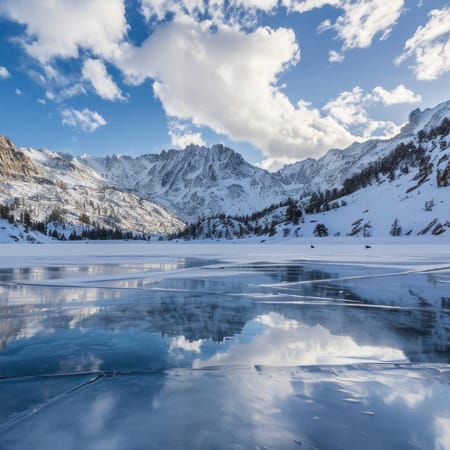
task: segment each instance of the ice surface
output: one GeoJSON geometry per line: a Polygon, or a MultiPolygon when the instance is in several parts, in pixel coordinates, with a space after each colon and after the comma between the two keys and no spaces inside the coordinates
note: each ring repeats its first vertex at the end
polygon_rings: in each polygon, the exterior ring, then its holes
{"type": "Polygon", "coordinates": [[[67,395],[3,431],[2,440],[4,448],[124,449],[169,448],[242,448],[373,449],[448,448],[448,375],[433,367],[372,366],[356,367],[329,367],[318,369],[257,368],[225,369],[200,371],[173,369],[163,372],[105,377],[83,389],[67,395]]]}
{"type": "Polygon", "coordinates": [[[130,245],[96,245],[40,246],[14,246],[18,251],[0,253],[0,351],[0,449],[43,449],[252,448],[369,449],[450,448],[450,290],[450,262],[444,248],[423,246],[414,259],[414,248],[381,246],[374,251],[372,261],[356,246],[319,249],[315,259],[304,250],[290,246],[222,246],[130,245]]]}

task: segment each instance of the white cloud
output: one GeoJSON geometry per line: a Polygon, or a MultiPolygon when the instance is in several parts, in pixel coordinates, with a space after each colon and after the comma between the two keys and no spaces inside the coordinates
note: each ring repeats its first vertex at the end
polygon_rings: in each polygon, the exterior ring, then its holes
{"type": "Polygon", "coordinates": [[[44,64],[56,57],[63,58],[79,57],[79,48],[89,50],[99,56],[110,57],[115,53],[127,30],[125,15],[125,8],[123,0],[79,0],[75,2],[71,0],[3,0],[0,4],[0,14],[26,26],[25,37],[21,38],[21,42],[27,53],[44,64]]]}
{"type": "Polygon", "coordinates": [[[0,66],[0,79],[5,79],[10,77],[10,74],[6,67],[2,66],[0,66]]]}
{"type": "Polygon", "coordinates": [[[355,87],[352,91],[346,91],[339,94],[336,98],[329,101],[322,109],[357,137],[365,139],[373,137],[386,138],[392,137],[399,132],[401,127],[390,121],[378,121],[371,118],[368,113],[367,108],[381,102],[384,106],[405,103],[413,103],[421,101],[421,96],[404,87],[404,85],[399,85],[391,91],[389,91],[379,86],[374,88],[369,94],[359,87],[355,87]]]}
{"type": "Polygon", "coordinates": [[[323,29],[334,29],[337,33],[338,38],[343,41],[343,50],[354,48],[366,48],[370,46],[375,36],[381,33],[380,39],[386,39],[402,13],[404,4],[404,0],[391,0],[388,2],[385,0],[359,0],[352,2],[344,0],[338,6],[344,10],[344,14],[338,17],[334,24],[325,26],[323,29]]]}
{"type": "Polygon", "coordinates": [[[59,91],[56,97],[58,101],[66,100],[66,99],[74,97],[82,94],[86,94],[87,93],[85,87],[80,83],[76,83],[63,89],[59,91]]]}
{"type": "MultiPolygon", "coordinates": [[[[255,20],[261,11],[271,13],[280,3],[276,0],[141,0],[142,14],[150,21],[161,21],[139,48],[126,39],[125,0],[32,0],[3,0],[0,4],[0,14],[25,25],[25,34],[19,39],[27,53],[42,63],[41,83],[49,100],[60,101],[86,92],[88,82],[100,97],[110,100],[124,100],[122,93],[104,63],[115,65],[123,74],[127,83],[138,85],[151,79],[155,97],[159,99],[169,119],[169,134],[173,145],[183,147],[190,143],[204,144],[198,127],[205,126],[236,141],[246,141],[260,149],[267,159],[262,164],[271,167],[309,157],[318,157],[331,147],[345,147],[359,137],[370,137],[373,130],[386,134],[394,133],[395,124],[371,120],[365,108],[368,101],[393,104],[415,95],[406,89],[389,92],[380,87],[371,94],[354,92],[346,93],[331,101],[321,110],[302,100],[295,103],[290,101],[279,82],[279,77],[300,60],[300,49],[293,30],[283,28],[257,27],[255,20]],[[86,58],[81,67],[82,80],[77,80],[58,72],[58,59],[77,58],[86,58]],[[163,20],[167,13],[175,14],[175,20],[163,20]],[[182,129],[173,123],[190,124],[182,129]]],[[[321,28],[333,28],[343,42],[342,51],[329,51],[329,62],[342,62],[344,49],[369,46],[376,35],[386,38],[402,11],[404,0],[393,0],[389,3],[379,0],[283,0],[282,4],[291,11],[305,12],[328,4],[339,9],[339,16],[335,23],[327,22],[321,28]]],[[[92,132],[107,121],[97,113],[86,109],[63,108],[63,123],[92,132]]]]}
{"type": "Polygon", "coordinates": [[[90,110],[86,108],[79,110],[73,108],[65,108],[61,111],[62,121],[62,125],[68,125],[72,127],[77,128],[85,132],[91,132],[95,131],[98,127],[106,125],[107,122],[105,120],[99,113],[90,110]]]}
{"type": "Polygon", "coordinates": [[[404,104],[411,104],[423,101],[422,100],[421,96],[406,88],[404,85],[401,84],[391,91],[386,90],[379,86],[373,89],[373,93],[376,99],[380,101],[385,105],[404,104]]]}
{"type": "Polygon", "coordinates": [[[46,104],[46,100],[42,98],[38,98],[37,101],[38,103],[44,105],[46,104]]]}
{"type": "Polygon", "coordinates": [[[347,91],[340,93],[338,97],[328,102],[323,109],[338,121],[346,126],[355,125],[367,124],[369,120],[366,111],[363,106],[363,102],[365,101],[365,96],[363,91],[360,87],[356,87],[351,91],[347,91]]]}
{"type": "Polygon", "coordinates": [[[435,439],[435,448],[441,450],[446,450],[450,449],[450,418],[446,417],[440,417],[438,416],[434,418],[435,434],[436,438],[435,439]]]}
{"type": "Polygon", "coordinates": [[[286,165],[291,164],[296,161],[295,159],[291,158],[284,157],[282,155],[272,158],[270,157],[263,160],[256,164],[256,166],[269,171],[274,172],[286,165]]]}
{"type": "Polygon", "coordinates": [[[203,339],[191,341],[187,340],[185,336],[179,336],[171,338],[169,348],[169,353],[173,353],[175,351],[179,349],[185,351],[191,351],[197,353],[201,353],[201,347],[204,341],[203,339]]]}
{"type": "Polygon", "coordinates": [[[113,101],[118,100],[125,100],[120,90],[113,80],[111,76],[109,75],[103,62],[97,59],[88,59],[83,63],[82,72],[83,78],[91,83],[96,92],[101,98],[113,101]]]}
{"type": "Polygon", "coordinates": [[[334,24],[327,20],[319,27],[319,31],[323,31],[329,29],[335,30],[339,39],[343,41],[343,50],[355,48],[366,48],[370,46],[375,36],[381,34],[380,39],[385,39],[390,33],[402,13],[404,6],[404,0],[392,0],[388,1],[384,0],[282,0],[282,5],[292,12],[304,13],[313,9],[322,7],[328,5],[338,8],[343,11],[334,24]]]}
{"type": "Polygon", "coordinates": [[[436,79],[444,73],[450,70],[450,7],[446,7],[440,10],[436,9],[431,11],[428,16],[428,22],[423,26],[418,27],[414,35],[406,41],[404,48],[404,52],[395,60],[398,65],[409,58],[413,58],[414,62],[412,66],[418,80],[432,80],[436,79]]]}
{"type": "Polygon", "coordinates": [[[141,0],[141,10],[144,16],[148,20],[155,18],[158,20],[162,20],[170,13],[176,16],[189,16],[199,20],[206,17],[214,23],[223,23],[244,25],[248,25],[255,22],[257,11],[270,12],[278,7],[278,0],[210,0],[206,2],[203,0],[141,0]]]}
{"type": "Polygon", "coordinates": [[[292,12],[304,13],[312,10],[317,8],[321,8],[327,5],[336,7],[340,7],[343,2],[342,0],[282,0],[281,5],[285,7],[292,12]]]}
{"type": "Polygon", "coordinates": [[[168,122],[169,128],[169,135],[171,139],[171,144],[176,147],[183,149],[192,144],[200,146],[204,146],[206,145],[204,141],[200,132],[194,132],[188,124],[181,121],[174,117],[170,117],[168,122]]]}
{"type": "Polygon", "coordinates": [[[263,326],[263,331],[248,342],[227,348],[206,359],[195,359],[193,363],[194,368],[217,366],[263,365],[270,366],[289,366],[335,364],[352,364],[356,361],[374,362],[407,361],[407,359],[401,350],[384,346],[360,345],[349,336],[340,336],[331,334],[329,330],[320,325],[310,326],[294,320],[289,320],[277,313],[271,313],[260,316],[252,321],[263,326]]]}
{"type": "Polygon", "coordinates": [[[335,51],[334,50],[330,50],[329,53],[329,62],[334,63],[339,63],[343,62],[345,58],[343,54],[335,51]]]}
{"type": "Polygon", "coordinates": [[[220,134],[226,134],[233,140],[250,142],[262,151],[268,158],[287,158],[292,161],[309,156],[317,156],[332,147],[344,147],[353,141],[351,134],[331,117],[323,117],[319,111],[304,101],[292,104],[276,83],[278,75],[299,60],[299,48],[292,30],[284,29],[257,28],[251,34],[223,24],[213,33],[207,25],[185,17],[183,20],[163,24],[138,48],[127,45],[122,46],[123,54],[114,61],[130,82],[141,83],[147,78],[154,79],[154,92],[169,116],[179,119],[190,121],[196,126],[206,126],[220,134]]]}
{"type": "Polygon", "coordinates": [[[23,95],[22,94],[22,91],[18,88],[15,89],[15,94],[19,96],[23,95]]]}

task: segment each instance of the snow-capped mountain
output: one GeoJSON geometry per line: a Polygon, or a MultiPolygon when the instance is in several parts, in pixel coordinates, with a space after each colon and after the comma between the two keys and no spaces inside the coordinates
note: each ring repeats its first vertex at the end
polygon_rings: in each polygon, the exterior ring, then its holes
{"type": "Polygon", "coordinates": [[[353,174],[362,170],[371,162],[383,157],[393,150],[397,145],[411,141],[420,130],[426,131],[439,125],[445,117],[450,117],[450,101],[446,101],[433,108],[422,111],[418,109],[411,112],[407,123],[398,135],[391,139],[387,140],[374,139],[359,143],[354,143],[344,150],[333,149],[327,152],[324,156],[317,160],[309,159],[285,166],[278,173],[285,184],[301,187],[307,191],[323,190],[340,186],[344,180],[353,174]]]}
{"type": "Polygon", "coordinates": [[[28,211],[35,220],[46,221],[56,212],[63,215],[62,221],[82,227],[88,221],[102,227],[145,233],[171,234],[180,231],[184,225],[176,216],[190,222],[209,217],[206,228],[195,233],[199,236],[224,237],[258,234],[292,236],[313,235],[317,222],[323,222],[331,235],[385,235],[395,219],[404,234],[430,233],[435,234],[446,231],[450,220],[447,201],[450,173],[448,132],[441,134],[434,132],[450,114],[450,100],[426,111],[414,110],[399,135],[389,140],[372,140],[353,144],[345,150],[332,149],[319,160],[309,159],[286,166],[277,172],[272,173],[247,163],[240,154],[219,144],[210,148],[191,145],[184,150],[170,150],[138,157],[114,156],[95,158],[87,156],[77,158],[47,150],[18,149],[6,138],[0,135],[0,204],[12,204],[17,213],[28,211]],[[300,227],[294,219],[299,209],[308,213],[300,227]],[[294,228],[285,225],[289,222],[295,222],[294,228]]]}
{"type": "MultiPolygon", "coordinates": [[[[286,237],[341,236],[370,237],[432,235],[440,235],[450,231],[450,119],[440,115],[444,119],[440,123],[427,121],[426,126],[407,139],[403,137],[392,140],[378,153],[379,157],[367,163],[358,171],[347,171],[351,174],[343,181],[340,173],[336,185],[323,182],[320,186],[330,187],[327,189],[314,191],[300,199],[278,203],[261,211],[244,217],[220,216],[202,220],[186,229],[179,237],[229,239],[250,236],[286,237]]],[[[371,149],[370,146],[360,145],[360,149],[371,149]]],[[[359,167],[357,160],[352,168],[359,167]]],[[[379,140],[373,145],[381,145],[379,140]]]]}
{"type": "Polygon", "coordinates": [[[0,136],[0,204],[10,205],[12,213],[17,217],[27,211],[34,221],[49,221],[52,216],[59,215],[63,222],[80,226],[89,224],[112,229],[118,229],[139,233],[168,233],[176,231],[183,226],[182,222],[159,205],[112,186],[100,177],[94,170],[68,155],[59,154],[48,150],[19,149],[7,138],[0,136]]]}
{"type": "Polygon", "coordinates": [[[243,214],[260,209],[288,195],[286,188],[276,174],[271,173],[247,163],[240,154],[222,145],[218,144],[210,148],[191,145],[184,150],[174,150],[164,151],[160,154],[150,154],[134,158],[127,156],[110,156],[99,158],[84,157],[80,160],[94,169],[103,177],[118,187],[125,188],[144,198],[154,200],[172,210],[182,218],[189,220],[221,213],[234,214],[243,214]]]}
{"type": "Polygon", "coordinates": [[[298,198],[303,194],[319,189],[323,190],[340,186],[345,179],[364,168],[371,162],[386,155],[402,142],[409,142],[419,130],[431,128],[438,125],[444,117],[450,117],[450,100],[426,111],[415,110],[410,115],[408,124],[404,126],[400,134],[389,140],[372,140],[353,144],[345,150],[332,149],[318,160],[310,159],[286,166],[277,172],[273,173],[251,165],[244,160],[241,155],[222,145],[216,145],[210,148],[191,145],[184,150],[171,150],[156,154],[145,155],[135,158],[128,156],[111,156],[96,158],[85,156],[79,160],[88,165],[116,186],[130,190],[143,198],[156,201],[173,211],[185,220],[189,221],[218,214],[243,215],[257,211],[289,197],[298,198]]]}

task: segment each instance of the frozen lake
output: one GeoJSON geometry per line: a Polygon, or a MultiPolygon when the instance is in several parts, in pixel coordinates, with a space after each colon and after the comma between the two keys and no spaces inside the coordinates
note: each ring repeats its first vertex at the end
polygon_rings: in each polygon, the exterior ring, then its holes
{"type": "Polygon", "coordinates": [[[51,258],[32,259],[22,266],[13,259],[0,261],[0,449],[184,449],[450,449],[450,269],[443,257],[414,265],[405,260],[398,264],[357,264],[297,258],[271,258],[269,253],[232,260],[215,255],[176,256],[176,246],[167,257],[161,254],[96,260],[51,263],[51,258]]]}

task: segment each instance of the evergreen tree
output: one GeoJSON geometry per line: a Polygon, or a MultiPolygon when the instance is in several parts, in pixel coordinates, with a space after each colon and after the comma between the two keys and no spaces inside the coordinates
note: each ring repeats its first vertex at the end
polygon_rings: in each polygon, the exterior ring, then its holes
{"type": "Polygon", "coordinates": [[[324,237],[328,236],[328,230],[326,226],[322,223],[317,223],[314,229],[314,235],[318,237],[324,237]]]}

